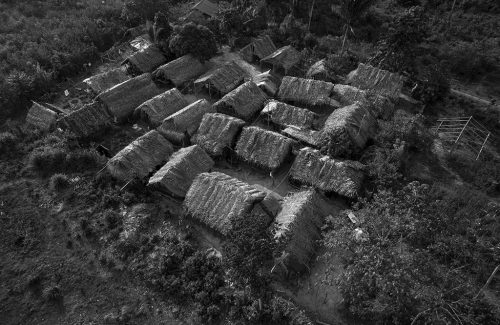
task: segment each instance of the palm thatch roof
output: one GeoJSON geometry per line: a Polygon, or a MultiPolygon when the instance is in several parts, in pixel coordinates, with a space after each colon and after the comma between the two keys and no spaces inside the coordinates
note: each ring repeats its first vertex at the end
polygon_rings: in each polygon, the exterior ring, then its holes
{"type": "Polygon", "coordinates": [[[189,54],[188,54],[174,60],[166,64],[159,67],[154,73],[154,77],[166,82],[170,82],[177,87],[181,86],[187,82],[192,80],[196,78],[202,74],[206,71],[206,66],[203,64],[196,58],[189,54]]]}
{"type": "Polygon", "coordinates": [[[97,96],[97,99],[101,101],[105,104],[112,115],[118,119],[124,119],[131,115],[136,107],[155,96],[161,93],[161,91],[152,80],[150,74],[146,73],[123,82],[103,92],[97,96]]]}
{"type": "Polygon", "coordinates": [[[294,141],[278,133],[266,130],[258,127],[251,126],[249,127],[244,127],[242,132],[236,145],[236,153],[239,158],[249,163],[259,166],[268,170],[275,170],[281,166],[292,151],[293,142],[294,141]]]}
{"type": "Polygon", "coordinates": [[[239,85],[244,82],[246,75],[245,71],[238,65],[233,62],[231,62],[213,71],[207,73],[199,78],[194,82],[195,86],[206,87],[209,91],[214,90],[220,94],[224,95],[236,88],[239,85]]]}
{"type": "Polygon", "coordinates": [[[321,106],[340,107],[340,104],[336,100],[332,98],[334,88],[334,84],[332,83],[316,80],[285,76],[282,81],[279,89],[278,96],[281,100],[301,104],[312,106],[321,106]]]}
{"type": "Polygon", "coordinates": [[[123,68],[119,67],[90,77],[82,81],[85,83],[96,93],[98,94],[112,87],[131,78],[126,74],[123,68]]]}
{"type": "Polygon", "coordinates": [[[270,216],[255,213],[256,209],[265,198],[266,194],[252,186],[222,173],[216,172],[199,174],[194,180],[184,200],[184,205],[186,212],[189,216],[226,236],[232,231],[232,223],[242,217],[251,218],[266,218],[269,223],[271,220],[270,216]]]}
{"type": "Polygon", "coordinates": [[[276,50],[276,51],[262,59],[261,62],[269,64],[273,66],[273,68],[277,67],[283,69],[286,74],[291,68],[299,63],[301,59],[301,54],[296,49],[289,45],[276,50]]]}
{"type": "Polygon", "coordinates": [[[330,72],[325,59],[322,59],[313,64],[309,69],[306,74],[306,78],[311,79],[320,80],[328,82],[331,82],[333,79],[330,72]]]}
{"type": "Polygon", "coordinates": [[[206,99],[200,99],[177,112],[164,119],[161,125],[157,129],[165,138],[175,143],[179,144],[183,142],[186,135],[191,136],[196,132],[203,118],[204,114],[215,112],[214,108],[206,99]]]}
{"type": "Polygon", "coordinates": [[[364,171],[366,166],[356,161],[334,159],[324,155],[318,150],[306,147],[301,149],[294,162],[290,172],[290,179],[299,183],[313,186],[318,189],[330,193],[335,193],[346,197],[353,198],[359,194],[364,178],[364,171]]]}
{"type": "Polygon", "coordinates": [[[260,88],[269,96],[274,97],[278,89],[279,80],[271,74],[270,70],[266,71],[253,77],[253,82],[260,88]]]}
{"type": "Polygon", "coordinates": [[[373,115],[377,118],[389,119],[393,116],[395,109],[395,104],[389,97],[364,90],[348,85],[337,84],[334,88],[334,96],[344,106],[353,104],[357,102],[361,103],[366,108],[371,111],[373,115]]]}
{"type": "Polygon", "coordinates": [[[208,0],[202,0],[196,4],[192,7],[192,10],[196,10],[201,12],[202,13],[211,17],[215,17],[217,15],[219,8],[218,9],[218,4],[208,0]]]}
{"type": "Polygon", "coordinates": [[[148,183],[150,187],[164,191],[173,196],[184,198],[194,179],[197,175],[208,171],[213,167],[214,163],[208,154],[200,147],[194,144],[193,146],[182,148],[173,154],[168,162],[158,171],[151,177],[148,183]]]}
{"type": "Polygon", "coordinates": [[[343,107],[336,110],[328,117],[326,121],[320,137],[321,147],[322,151],[327,153],[332,156],[342,155],[341,152],[365,148],[364,147],[369,139],[373,139],[377,131],[377,122],[371,113],[357,101],[355,104],[343,107]]]}
{"type": "Polygon", "coordinates": [[[196,135],[191,140],[201,147],[213,157],[222,156],[226,150],[232,148],[235,142],[237,135],[245,124],[243,120],[223,114],[217,113],[209,113],[204,115],[201,123],[196,135]]]}
{"type": "Polygon", "coordinates": [[[107,168],[112,175],[117,178],[126,181],[135,178],[143,178],[156,169],[156,167],[167,161],[173,152],[173,145],[163,137],[157,130],[152,130],[147,133],[139,137],[119,152],[112,158],[108,161],[107,168]]]}
{"type": "Polygon", "coordinates": [[[160,49],[154,45],[152,45],[144,49],[139,50],[131,55],[122,62],[122,64],[128,64],[132,65],[135,69],[141,73],[151,72],[161,65],[168,61],[166,57],[165,57],[160,49]]]}
{"type": "Polygon", "coordinates": [[[237,117],[247,121],[251,119],[262,107],[263,104],[267,98],[264,92],[252,81],[248,81],[226,95],[214,104],[214,106],[218,112],[223,113],[237,117]]]}
{"type": "Polygon", "coordinates": [[[277,49],[275,45],[271,39],[268,35],[263,35],[256,38],[253,38],[251,42],[240,50],[240,55],[247,61],[252,62],[255,57],[260,60],[274,53],[277,49]]]}
{"type": "Polygon", "coordinates": [[[177,88],[173,88],[146,101],[136,108],[134,114],[141,117],[141,119],[151,126],[158,126],[164,119],[180,110],[188,105],[189,103],[185,97],[180,92],[177,88]]]}
{"type": "Polygon", "coordinates": [[[93,102],[85,105],[83,107],[61,118],[58,122],[62,128],[70,130],[77,135],[84,137],[89,136],[103,130],[106,126],[111,124],[113,119],[111,115],[104,106],[97,102],[93,102]]]}
{"type": "Polygon", "coordinates": [[[261,115],[266,116],[275,124],[281,126],[281,127],[294,126],[301,128],[310,129],[318,118],[318,115],[314,113],[309,110],[291,105],[275,100],[270,100],[261,112],[261,115]]]}
{"type": "Polygon", "coordinates": [[[26,119],[26,123],[44,131],[48,131],[52,129],[55,125],[57,120],[57,113],[35,102],[34,102],[27,114],[26,119]]]}
{"type": "Polygon", "coordinates": [[[400,95],[404,82],[404,77],[396,73],[392,73],[386,70],[379,69],[368,64],[359,63],[358,67],[349,74],[347,78],[347,83],[351,84],[351,85],[361,89],[368,89],[378,94],[384,95],[395,99],[400,95]]]}
{"type": "Polygon", "coordinates": [[[286,267],[296,272],[301,272],[305,270],[310,262],[315,253],[316,243],[321,237],[321,228],[324,220],[318,210],[318,194],[313,190],[309,190],[295,193],[285,198],[283,203],[281,212],[276,217],[273,228],[274,238],[278,245],[278,249],[282,251],[282,260],[286,267]]]}
{"type": "Polygon", "coordinates": [[[308,129],[302,129],[294,126],[290,126],[281,131],[283,134],[304,144],[315,148],[319,148],[321,144],[321,136],[322,132],[308,129]]]}

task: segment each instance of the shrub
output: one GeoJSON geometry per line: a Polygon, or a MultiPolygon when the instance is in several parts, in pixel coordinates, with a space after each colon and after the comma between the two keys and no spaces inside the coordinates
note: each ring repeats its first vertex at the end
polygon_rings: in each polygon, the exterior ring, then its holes
{"type": "Polygon", "coordinates": [[[44,147],[34,150],[29,157],[29,166],[36,171],[43,174],[48,174],[53,172],[62,170],[65,165],[66,159],[66,151],[62,149],[58,148],[44,147]]]}
{"type": "Polygon", "coordinates": [[[18,140],[16,136],[10,132],[3,132],[1,133],[0,134],[0,152],[2,153],[2,157],[5,157],[6,153],[15,149],[18,140]]]}
{"type": "Polygon", "coordinates": [[[486,74],[498,69],[494,61],[491,57],[484,54],[485,52],[482,48],[481,44],[477,43],[460,42],[454,47],[445,49],[441,56],[448,62],[449,70],[461,79],[468,81],[475,81],[482,77],[486,74]]]}
{"type": "Polygon", "coordinates": [[[441,67],[435,65],[423,69],[416,77],[416,83],[414,87],[411,92],[412,97],[421,101],[426,104],[431,104],[438,101],[443,100],[450,90],[450,84],[447,76],[443,71],[441,67]]]}
{"type": "Polygon", "coordinates": [[[174,31],[169,44],[170,50],[178,56],[182,56],[186,54],[191,54],[203,61],[209,59],[217,53],[217,47],[214,35],[207,27],[192,23],[188,23],[181,26],[175,26],[174,31]]]}
{"type": "Polygon", "coordinates": [[[304,43],[305,47],[311,49],[315,48],[318,44],[318,40],[317,39],[313,34],[309,33],[304,37],[304,43]]]}
{"type": "Polygon", "coordinates": [[[63,174],[55,174],[51,176],[49,184],[50,190],[57,194],[59,194],[65,192],[70,186],[70,181],[67,175],[63,174]]]}

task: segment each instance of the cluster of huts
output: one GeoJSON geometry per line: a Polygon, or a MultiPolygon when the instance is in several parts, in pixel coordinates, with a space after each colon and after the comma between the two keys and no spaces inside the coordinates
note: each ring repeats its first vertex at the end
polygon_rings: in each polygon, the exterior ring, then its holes
{"type": "MultiPolygon", "coordinates": [[[[140,74],[134,77],[127,75],[121,67],[91,78],[86,82],[98,94],[94,102],[60,118],[48,108],[34,103],[26,122],[48,129],[57,123],[61,127],[69,129],[82,136],[91,135],[113,121],[122,121],[134,116],[148,125],[149,131],[129,144],[108,161],[107,169],[115,177],[126,182],[137,178],[147,182],[147,186],[182,200],[187,214],[191,219],[203,224],[224,237],[228,235],[238,218],[254,218],[271,226],[283,252],[284,262],[288,268],[299,271],[307,265],[314,253],[314,241],[319,238],[323,218],[317,205],[323,193],[355,198],[361,190],[366,167],[359,162],[343,159],[338,149],[347,146],[362,149],[377,132],[377,119],[390,117],[394,109],[394,98],[400,92],[403,80],[397,75],[363,64],[349,76],[350,85],[334,84],[328,81],[286,76],[276,83],[276,76],[268,72],[252,80],[236,62],[207,70],[206,64],[189,55],[168,62],[158,57],[153,45],[150,53],[147,47],[126,60],[126,64],[132,64],[140,74]],[[249,184],[213,169],[218,160],[225,159],[228,155],[246,163],[272,172],[291,164],[287,176],[291,182],[305,186],[301,190],[283,198],[266,188],[249,184]],[[189,82],[197,89],[203,89],[218,100],[214,102],[204,99],[190,102],[181,90],[189,82]],[[168,86],[159,87],[158,82],[168,86]]],[[[293,66],[298,58],[292,47],[276,49],[268,37],[261,37],[254,40],[240,52],[248,61],[258,61],[282,67],[285,72],[293,66]]]]}

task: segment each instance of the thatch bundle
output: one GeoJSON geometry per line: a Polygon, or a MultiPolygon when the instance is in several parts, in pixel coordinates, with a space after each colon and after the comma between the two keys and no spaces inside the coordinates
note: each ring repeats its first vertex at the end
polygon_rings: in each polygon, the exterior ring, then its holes
{"type": "Polygon", "coordinates": [[[98,94],[108,89],[129,79],[130,79],[123,68],[119,67],[90,77],[82,81],[85,83],[96,93],[98,94]]]}
{"type": "Polygon", "coordinates": [[[141,117],[140,118],[151,126],[157,126],[167,117],[177,112],[188,105],[189,103],[185,97],[180,92],[177,88],[173,88],[146,101],[136,108],[134,114],[141,117]]]}
{"type": "Polygon", "coordinates": [[[368,89],[378,94],[387,96],[394,99],[398,97],[403,87],[404,81],[404,77],[396,73],[392,73],[388,71],[380,69],[364,63],[359,63],[358,67],[349,74],[346,81],[353,86],[362,89],[368,89]]]}
{"type": "Polygon", "coordinates": [[[294,141],[278,133],[266,130],[258,127],[251,126],[249,127],[244,127],[235,148],[236,153],[238,157],[247,162],[269,170],[274,170],[280,167],[292,151],[293,142],[294,141]]]}
{"type": "Polygon", "coordinates": [[[289,45],[276,50],[276,51],[262,59],[261,62],[267,64],[272,65],[273,68],[278,68],[282,69],[287,73],[291,68],[299,63],[301,59],[301,54],[296,49],[289,45]]]}
{"type": "Polygon", "coordinates": [[[327,60],[323,59],[319,61],[318,61],[312,65],[309,69],[306,74],[306,78],[311,79],[320,80],[328,82],[331,82],[333,79],[328,67],[327,66],[326,61],[327,60]]]}
{"type": "Polygon", "coordinates": [[[233,62],[232,62],[212,71],[207,73],[199,78],[194,82],[195,86],[202,87],[206,87],[210,92],[213,90],[218,93],[224,95],[236,88],[239,85],[244,82],[246,75],[245,71],[239,66],[233,62]]]}
{"type": "Polygon", "coordinates": [[[162,121],[162,124],[157,129],[165,138],[175,143],[179,144],[183,142],[186,136],[186,135],[191,136],[195,133],[203,118],[204,114],[215,112],[214,108],[206,99],[200,99],[168,117],[162,121]]]}
{"type": "Polygon", "coordinates": [[[221,156],[225,153],[225,149],[230,149],[233,147],[237,135],[245,124],[243,120],[223,114],[217,113],[210,113],[204,115],[196,135],[192,138],[192,142],[196,143],[212,156],[214,157],[221,156]]]}
{"type": "Polygon", "coordinates": [[[266,99],[265,93],[252,81],[248,81],[226,95],[214,104],[214,106],[218,112],[223,113],[237,117],[247,121],[251,119],[261,108],[266,99]]]}
{"type": "Polygon", "coordinates": [[[192,80],[196,78],[202,74],[206,71],[206,66],[203,64],[196,58],[189,54],[188,54],[174,60],[158,68],[154,73],[154,77],[162,81],[171,82],[177,87],[181,86],[187,82],[192,80]]]}
{"type": "Polygon", "coordinates": [[[185,197],[186,194],[194,179],[197,175],[208,171],[213,167],[214,163],[208,154],[200,147],[194,144],[193,146],[182,148],[173,154],[168,162],[150,178],[148,186],[166,192],[171,195],[178,197],[185,197]]]}
{"type": "Polygon", "coordinates": [[[122,62],[122,64],[127,64],[131,65],[134,69],[140,73],[145,73],[154,71],[158,67],[168,61],[166,57],[165,57],[160,49],[154,45],[152,45],[144,49],[139,50],[131,55],[122,62]]]}
{"type": "Polygon", "coordinates": [[[57,113],[35,102],[34,102],[27,114],[26,119],[26,123],[44,131],[49,131],[55,126],[57,118],[57,113]]]}
{"type": "Polygon", "coordinates": [[[269,96],[274,97],[278,89],[279,80],[271,74],[270,70],[266,71],[253,77],[253,82],[260,88],[269,96]]]}
{"type": "Polygon", "coordinates": [[[158,166],[167,161],[173,152],[173,148],[170,142],[165,139],[157,130],[152,130],[135,140],[119,152],[112,158],[108,162],[107,167],[110,173],[115,177],[122,180],[129,180],[135,178],[144,178],[158,166]]]}
{"type": "Polygon", "coordinates": [[[308,129],[302,129],[294,126],[290,126],[281,131],[283,134],[304,144],[315,148],[319,148],[321,143],[321,131],[317,131],[308,129]]]}
{"type": "MultiPolygon", "coordinates": [[[[251,218],[256,216],[252,212],[266,196],[266,193],[258,190],[254,187],[222,173],[216,172],[199,174],[195,179],[185,197],[184,204],[188,215],[226,236],[232,231],[232,221],[245,216],[251,218]]],[[[271,219],[268,215],[269,222],[271,219]]]]}
{"type": "Polygon", "coordinates": [[[300,150],[292,166],[290,173],[290,179],[299,183],[313,186],[318,189],[330,193],[334,193],[348,197],[353,198],[359,194],[364,178],[364,171],[366,166],[356,161],[334,159],[323,155],[317,150],[305,147],[300,150]]]}
{"type": "Polygon", "coordinates": [[[295,193],[285,198],[283,203],[283,207],[281,211],[277,216],[274,223],[274,237],[283,256],[286,267],[297,272],[304,271],[307,267],[314,255],[316,243],[321,237],[321,229],[323,222],[322,217],[318,210],[318,194],[312,190],[295,193]]]}
{"type": "Polygon", "coordinates": [[[97,102],[93,102],[85,105],[83,107],[63,117],[58,121],[60,126],[64,129],[70,130],[77,135],[82,137],[89,136],[101,130],[112,123],[112,117],[105,107],[97,102]]]}
{"type": "Polygon", "coordinates": [[[377,131],[377,122],[370,112],[357,102],[357,103],[337,109],[328,117],[326,121],[320,137],[321,147],[322,151],[327,153],[331,156],[341,156],[347,153],[364,148],[368,139],[373,139],[377,131]]]}
{"type": "Polygon", "coordinates": [[[261,115],[268,117],[273,123],[282,127],[293,126],[301,128],[311,128],[319,116],[309,110],[291,105],[281,102],[274,100],[269,101],[261,112],[261,115]]]}
{"type": "Polygon", "coordinates": [[[344,106],[351,105],[357,102],[361,103],[365,108],[371,111],[376,118],[390,119],[393,115],[395,110],[395,105],[391,99],[385,96],[374,93],[370,91],[366,91],[352,86],[337,84],[334,88],[334,95],[339,102],[344,106]]]}
{"type": "Polygon", "coordinates": [[[270,55],[275,52],[277,48],[271,39],[268,35],[264,35],[257,38],[252,39],[252,42],[247,45],[240,50],[240,54],[246,61],[251,62],[256,58],[260,60],[270,55]]]}
{"type": "Polygon", "coordinates": [[[285,76],[282,80],[279,90],[278,96],[281,100],[301,104],[312,106],[319,106],[340,107],[340,104],[336,100],[332,98],[334,86],[334,84],[332,83],[316,80],[285,76]]]}
{"type": "Polygon", "coordinates": [[[118,119],[124,119],[131,115],[136,107],[153,97],[161,93],[161,91],[152,80],[150,74],[146,73],[121,83],[103,92],[96,97],[105,104],[112,115],[118,119]]]}

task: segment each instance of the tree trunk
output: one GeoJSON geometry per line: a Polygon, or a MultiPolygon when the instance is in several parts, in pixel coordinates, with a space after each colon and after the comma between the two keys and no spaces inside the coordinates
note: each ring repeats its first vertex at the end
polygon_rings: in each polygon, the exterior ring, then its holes
{"type": "Polygon", "coordinates": [[[349,27],[350,25],[348,21],[345,26],[345,30],[342,43],[341,52],[340,51],[341,57],[344,54],[345,46],[347,40],[348,30],[349,32],[349,27]]]}
{"type": "Polygon", "coordinates": [[[308,31],[310,31],[310,27],[312,19],[314,6],[315,4],[315,0],[313,0],[311,7],[309,18],[308,27],[308,31]]]}

